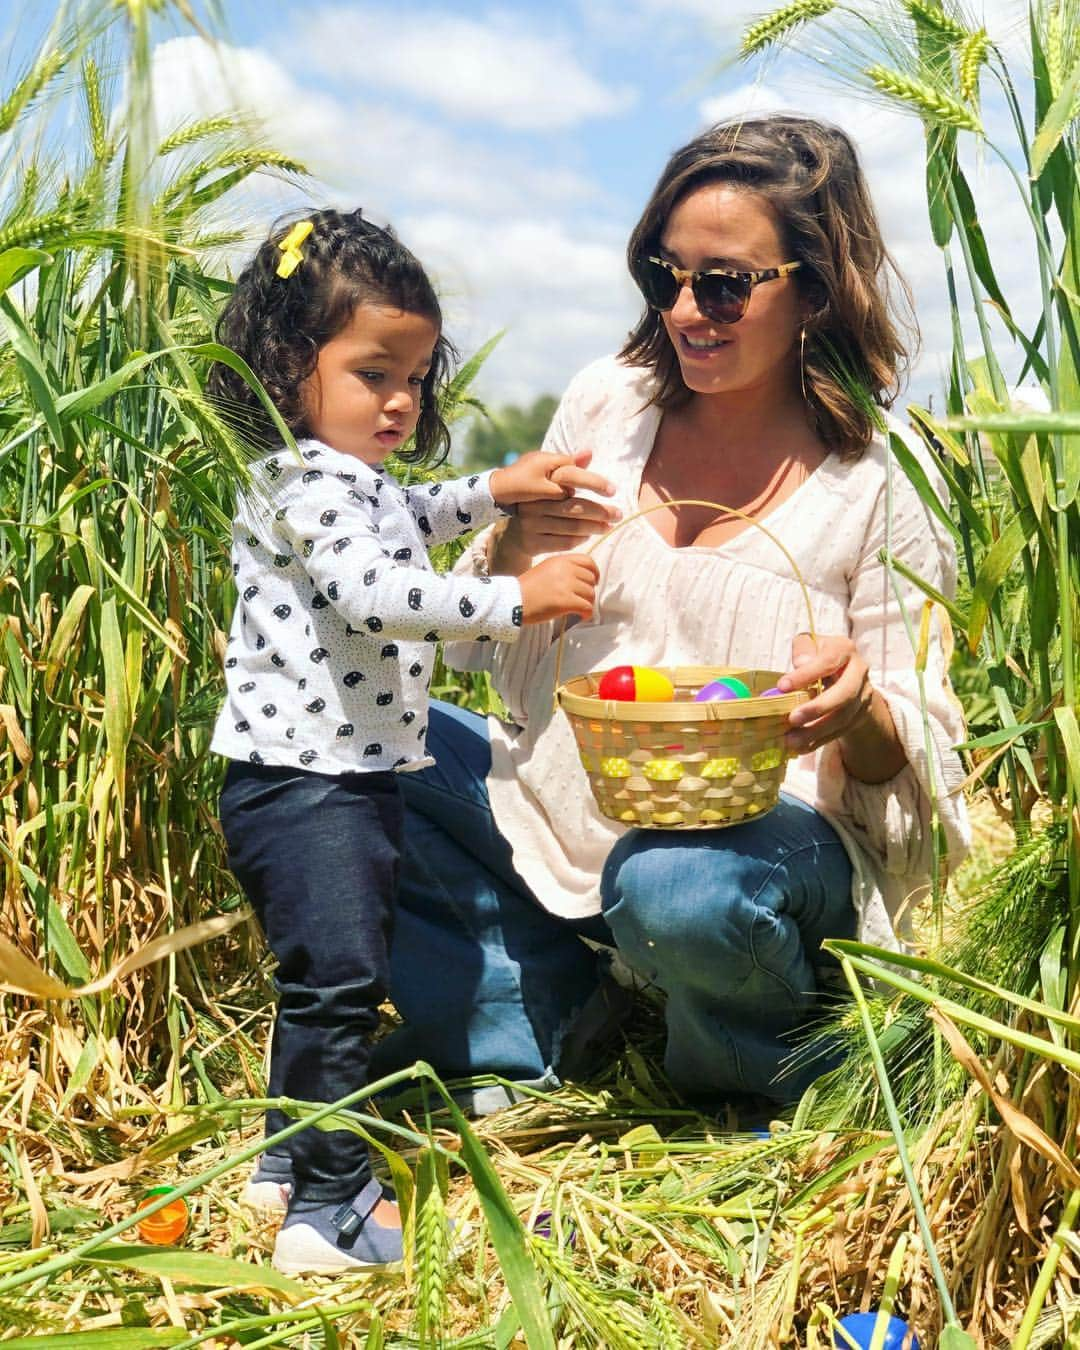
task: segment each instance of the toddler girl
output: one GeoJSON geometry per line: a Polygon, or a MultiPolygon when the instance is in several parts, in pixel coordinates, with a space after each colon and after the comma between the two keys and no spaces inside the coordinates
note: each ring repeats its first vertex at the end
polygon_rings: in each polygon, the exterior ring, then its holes
{"type": "MultiPolygon", "coordinates": [[[[230,760],[220,805],[230,864],[258,915],[277,962],[278,1007],[271,1052],[270,1094],[332,1102],[363,1086],[380,1004],[388,996],[388,946],[401,845],[402,809],[396,775],[432,763],[425,749],[428,683],[438,640],[515,641],[522,625],[591,612],[597,567],[583,555],[559,554],[518,577],[464,578],[435,574],[425,550],[495,520],[516,502],[571,496],[575,485],[607,490],[605,481],[584,472],[585,456],[525,455],[511,466],[457,480],[402,486],[383,465],[391,451],[410,463],[432,463],[445,455],[450,439],[437,402],[455,353],[442,333],[438,298],[418,261],[392,234],[353,214],[327,210],[267,239],[239,279],[219,324],[219,337],[249,363],[298,441],[299,453],[284,446],[250,388],[225,366],[214,366],[209,386],[221,409],[266,449],[252,464],[250,487],[240,496],[233,533],[233,568],[238,594],[225,659],[227,691],[211,747],[230,760]]],[[[398,1208],[372,1177],[365,1142],[353,1133],[312,1128],[291,1139],[292,1189],[273,1259],[279,1270],[327,1272],[396,1262],[402,1253],[398,1208]]],[[[271,1112],[269,1130],[286,1122],[271,1112]]]]}

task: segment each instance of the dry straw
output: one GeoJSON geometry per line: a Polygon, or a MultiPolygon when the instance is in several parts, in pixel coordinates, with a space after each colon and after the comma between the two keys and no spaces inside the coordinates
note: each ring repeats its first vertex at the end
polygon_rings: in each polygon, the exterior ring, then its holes
{"type": "MultiPolygon", "coordinates": [[[[722,828],[765,813],[776,804],[788,757],[785,740],[790,712],[809,697],[803,690],[762,698],[781,675],[779,671],[718,666],[688,666],[663,669],[675,688],[675,700],[667,703],[627,703],[596,696],[603,672],[591,672],[560,684],[564,625],[559,635],[555,669],[556,701],[569,719],[593,794],[602,815],[625,824],[670,829],[722,828]],[[737,675],[751,688],[751,697],[727,702],[694,702],[694,695],[706,684],[725,675],[737,675]]],[[[704,506],[737,517],[763,532],[783,552],[801,588],[811,636],[817,638],[806,582],[790,552],[773,533],[748,513],[711,501],[680,499],[654,504],[625,518],[602,538],[606,539],[633,520],[661,509],[682,506],[704,506]]]]}

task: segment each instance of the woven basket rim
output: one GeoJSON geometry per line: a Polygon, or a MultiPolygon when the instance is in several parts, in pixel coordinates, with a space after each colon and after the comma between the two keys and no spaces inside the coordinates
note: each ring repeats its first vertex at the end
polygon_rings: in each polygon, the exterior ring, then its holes
{"type": "MultiPolygon", "coordinates": [[[[598,680],[606,671],[598,670],[571,678],[556,689],[557,702],[567,713],[597,719],[637,722],[668,722],[721,721],[741,718],[786,717],[794,708],[809,700],[808,692],[800,690],[765,698],[759,695],[730,701],[698,702],[691,700],[677,700],[662,702],[628,701],[601,699],[589,692],[590,682],[598,680]]],[[[676,685],[703,685],[726,675],[749,676],[756,681],[767,677],[769,688],[785,672],[730,666],[649,667],[666,675],[676,685]]]]}

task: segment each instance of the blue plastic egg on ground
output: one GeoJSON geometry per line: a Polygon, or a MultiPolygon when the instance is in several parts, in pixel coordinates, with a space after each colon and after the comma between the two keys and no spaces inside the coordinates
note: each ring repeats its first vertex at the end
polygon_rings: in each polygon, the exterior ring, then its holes
{"type": "MultiPolygon", "coordinates": [[[[838,1320],[839,1324],[861,1350],[869,1350],[878,1314],[872,1311],[849,1314],[838,1320]]],[[[910,1331],[908,1324],[898,1317],[889,1316],[882,1350],[908,1350],[904,1339],[910,1331]]],[[[834,1328],[833,1345],[844,1350],[851,1350],[847,1343],[834,1328]]],[[[910,1350],[919,1350],[919,1339],[913,1333],[910,1337],[910,1350]]]]}

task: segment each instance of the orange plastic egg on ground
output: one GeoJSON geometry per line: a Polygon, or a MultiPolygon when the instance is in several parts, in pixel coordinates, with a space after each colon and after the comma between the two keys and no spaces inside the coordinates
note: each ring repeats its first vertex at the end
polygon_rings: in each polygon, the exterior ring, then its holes
{"type": "MultiPolygon", "coordinates": [[[[182,1238],[187,1228],[189,1217],[187,1203],[183,1197],[176,1197],[159,1210],[138,1222],[136,1226],[139,1235],[145,1242],[155,1245],[170,1245],[182,1238]]],[[[138,1209],[146,1207],[170,1191],[172,1187],[157,1187],[150,1190],[139,1203],[138,1209]]]]}

